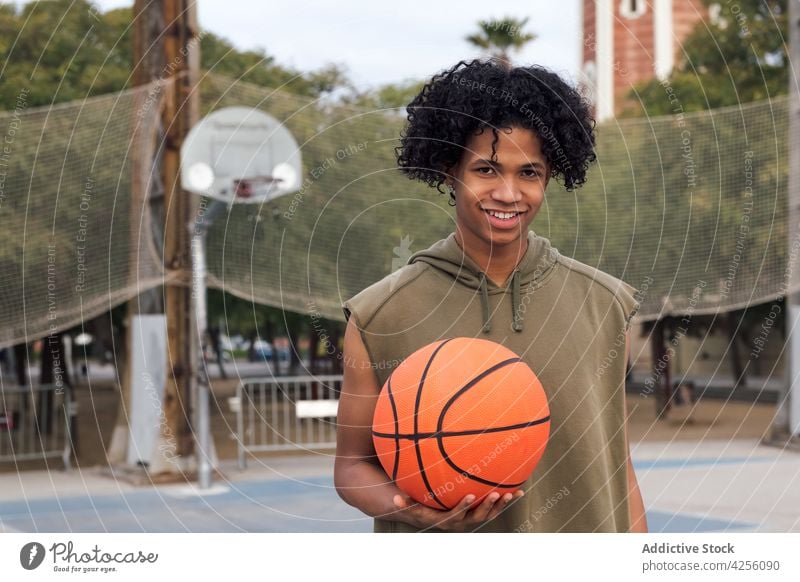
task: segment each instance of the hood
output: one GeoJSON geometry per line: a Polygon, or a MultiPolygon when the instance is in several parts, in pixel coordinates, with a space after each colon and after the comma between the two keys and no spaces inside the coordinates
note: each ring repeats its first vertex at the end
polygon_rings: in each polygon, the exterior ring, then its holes
{"type": "Polygon", "coordinates": [[[454,232],[443,239],[438,241],[428,248],[414,253],[409,259],[407,263],[424,262],[455,279],[459,283],[471,289],[479,290],[481,294],[483,332],[488,334],[491,329],[488,294],[512,293],[512,328],[516,333],[524,330],[523,312],[520,308],[521,303],[520,290],[523,285],[535,284],[546,276],[555,265],[558,252],[556,248],[552,246],[547,238],[536,235],[533,231],[528,231],[528,249],[512,273],[506,286],[499,286],[489,279],[473,259],[464,253],[456,241],[454,232]]]}

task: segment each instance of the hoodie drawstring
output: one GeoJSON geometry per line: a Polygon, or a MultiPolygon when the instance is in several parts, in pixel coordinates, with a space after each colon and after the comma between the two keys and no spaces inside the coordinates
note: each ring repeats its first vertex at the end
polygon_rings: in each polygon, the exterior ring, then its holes
{"type": "Polygon", "coordinates": [[[512,308],[513,312],[512,315],[513,319],[512,328],[515,332],[521,332],[523,329],[523,323],[522,316],[520,312],[520,290],[519,269],[515,269],[512,276],[512,308]]]}
{"type": "MultiPolygon", "coordinates": [[[[520,300],[520,286],[519,269],[515,269],[512,276],[512,317],[513,319],[512,328],[515,332],[519,332],[523,331],[523,321],[520,309],[521,305],[520,300]]],[[[489,319],[489,307],[488,290],[486,282],[486,275],[480,272],[480,285],[482,309],[483,326],[482,330],[484,334],[491,332],[491,325],[489,319]]]]}
{"type": "Polygon", "coordinates": [[[483,327],[482,331],[485,333],[490,333],[491,327],[489,320],[489,306],[488,293],[485,274],[481,273],[480,283],[483,320],[483,327]]]}

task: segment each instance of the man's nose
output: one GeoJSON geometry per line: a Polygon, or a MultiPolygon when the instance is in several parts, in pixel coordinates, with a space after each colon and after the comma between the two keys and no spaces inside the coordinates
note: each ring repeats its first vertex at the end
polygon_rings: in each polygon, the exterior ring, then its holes
{"type": "Polygon", "coordinates": [[[492,199],[507,205],[513,205],[521,201],[522,195],[519,188],[513,180],[502,180],[492,192],[492,199]]]}

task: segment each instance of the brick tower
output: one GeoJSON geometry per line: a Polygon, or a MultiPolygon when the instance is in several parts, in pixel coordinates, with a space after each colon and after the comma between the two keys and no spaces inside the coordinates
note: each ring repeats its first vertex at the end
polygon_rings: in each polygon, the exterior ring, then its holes
{"type": "Polygon", "coordinates": [[[626,105],[626,96],[634,84],[657,77],[667,77],[680,57],[681,45],[698,21],[706,16],[707,11],[700,0],[582,0],[582,78],[595,104],[595,113],[598,120],[607,119],[619,113],[626,105]]]}

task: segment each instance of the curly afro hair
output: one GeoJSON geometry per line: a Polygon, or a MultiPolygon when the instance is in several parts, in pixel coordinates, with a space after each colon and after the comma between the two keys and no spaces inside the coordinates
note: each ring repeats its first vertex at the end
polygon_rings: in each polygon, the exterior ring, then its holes
{"type": "Polygon", "coordinates": [[[594,131],[595,124],[589,104],[583,96],[554,73],[540,66],[510,67],[497,60],[461,61],[451,68],[433,76],[407,107],[407,126],[401,134],[400,145],[395,149],[399,168],[408,178],[421,180],[442,193],[441,186],[448,177],[447,171],[459,162],[468,139],[488,126],[493,131],[492,160],[496,158],[497,128],[519,127],[532,130],[539,138],[550,169],[550,175],[562,182],[568,191],[584,184],[588,167],[596,159],[594,131]]]}

